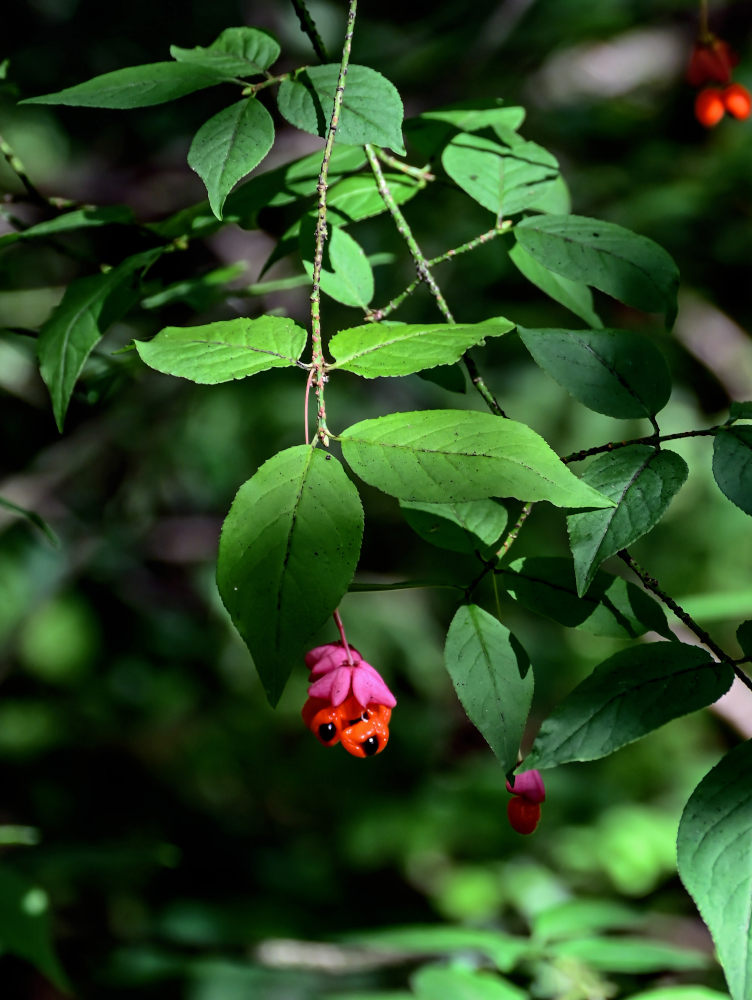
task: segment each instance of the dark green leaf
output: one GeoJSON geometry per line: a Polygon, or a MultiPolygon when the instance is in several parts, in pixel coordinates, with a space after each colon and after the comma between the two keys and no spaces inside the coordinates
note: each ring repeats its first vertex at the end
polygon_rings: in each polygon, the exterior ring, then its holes
{"type": "Polygon", "coordinates": [[[701,648],[674,642],[660,642],[632,647],[615,654],[599,665],[554,711],[544,722],[530,754],[525,760],[525,768],[547,768],[572,761],[593,760],[607,755],[676,718],[711,704],[730,687],[734,674],[730,665],[717,663],[701,648]]]}
{"type": "Polygon", "coordinates": [[[592,327],[599,328],[603,325],[593,307],[592,294],[589,287],[583,282],[573,281],[544,267],[524,249],[520,243],[516,243],[509,251],[509,257],[524,277],[555,301],[562,305],[592,327]]]}
{"type": "Polygon", "coordinates": [[[114,205],[101,207],[88,207],[67,212],[18,232],[8,233],[0,237],[0,248],[21,240],[35,239],[70,231],[113,224],[130,224],[133,220],[133,212],[126,206],[114,205]]]}
{"type": "Polygon", "coordinates": [[[667,404],[671,390],[670,374],[662,354],[647,337],[633,331],[613,329],[584,330],[528,329],[519,327],[519,335],[536,363],[572,394],[575,398],[594,411],[618,418],[652,417],[667,404]]]}
{"type": "Polygon", "coordinates": [[[427,966],[420,969],[412,976],[411,983],[415,996],[421,1000],[526,1000],[528,994],[518,987],[487,972],[441,965],[443,966],[427,966]]]}
{"type": "Polygon", "coordinates": [[[434,383],[447,391],[462,394],[467,393],[467,387],[465,375],[463,368],[458,364],[446,366],[440,366],[436,368],[417,373],[418,378],[434,383]]]}
{"type": "Polygon", "coordinates": [[[505,508],[493,499],[460,502],[432,504],[400,501],[402,512],[408,524],[420,537],[440,548],[471,554],[479,550],[483,552],[499,539],[506,526],[508,514],[505,508]]]}
{"type": "Polygon", "coordinates": [[[750,817],[752,813],[752,741],[733,748],[703,779],[691,795],[680,822],[677,845],[679,874],[710,930],[734,1000],[749,1000],[752,990],[752,853],[750,849],[750,817]]]}
{"type": "Polygon", "coordinates": [[[392,414],[358,423],[345,430],[341,436],[344,458],[363,479],[384,492],[402,499],[429,502],[444,502],[485,499],[490,496],[512,496],[522,500],[544,499],[558,506],[574,507],[595,506],[611,502],[572,475],[542,438],[524,424],[479,412],[446,410],[392,414]]]}
{"type": "Polygon", "coordinates": [[[164,248],[157,248],[128,258],[110,271],[75,280],[68,286],[61,302],[39,331],[38,350],[41,375],[48,387],[58,428],[62,431],[64,419],[75,384],[91,351],[101,339],[109,325],[127,310],[129,303],[118,294],[137,271],[149,266],[164,252],[164,248]]]}
{"type": "Polygon", "coordinates": [[[451,178],[473,199],[499,217],[513,215],[531,206],[532,202],[544,193],[558,173],[556,162],[539,162],[543,157],[532,160],[525,155],[476,135],[461,133],[453,138],[442,153],[442,165],[451,178]]]}
{"type": "Polygon", "coordinates": [[[515,237],[541,265],[574,281],[584,282],[627,304],[646,311],[665,313],[667,326],[672,324],[676,314],[676,297],[679,277],[675,262],[662,247],[650,240],[612,223],[571,215],[545,215],[527,218],[515,226],[515,237]]]}
{"type": "Polygon", "coordinates": [[[599,937],[595,938],[582,938],[557,944],[553,949],[556,955],[576,959],[596,970],[615,973],[642,974],[700,969],[709,966],[709,957],[702,952],[653,941],[635,938],[599,937]]]}
{"type": "Polygon", "coordinates": [[[748,401],[732,401],[729,406],[729,420],[748,419],[752,419],[752,402],[748,401]]]}
{"type": "Polygon", "coordinates": [[[745,656],[752,656],[752,621],[745,621],[738,627],[736,635],[739,643],[745,656]]]}
{"type": "Polygon", "coordinates": [[[186,63],[229,77],[246,77],[263,74],[280,56],[280,46],[271,35],[260,29],[249,27],[226,28],[210,46],[187,49],[171,46],[170,55],[179,62],[186,63]]]}
{"type": "Polygon", "coordinates": [[[62,991],[70,993],[70,985],[53,949],[52,936],[52,925],[48,898],[45,891],[6,867],[0,870],[0,950],[17,956],[33,964],[48,980],[62,991]]]}
{"type": "Polygon", "coordinates": [[[567,519],[570,544],[574,559],[578,593],[582,595],[588,588],[598,567],[605,560],[647,533],[664,515],[671,501],[686,480],[688,469],[683,459],[676,453],[635,444],[598,456],[588,467],[582,477],[583,481],[614,501],[616,505],[606,510],[572,514],[567,519]]]}
{"type": "Polygon", "coordinates": [[[715,436],[712,467],[715,480],[722,492],[738,507],[747,514],[752,515],[752,427],[743,425],[719,430],[715,436]]]}
{"type": "Polygon", "coordinates": [[[570,559],[555,557],[528,557],[516,561],[499,571],[499,582],[514,595],[515,599],[528,608],[567,627],[580,628],[593,634],[621,638],[634,638],[648,631],[654,631],[667,638],[672,638],[662,607],[640,588],[622,579],[598,570],[584,596],[577,595],[573,564],[570,559]]]}
{"type": "Polygon", "coordinates": [[[225,75],[196,66],[174,62],[160,62],[129,67],[104,74],[58,92],[27,99],[19,103],[26,104],[44,104],[123,109],[151,106],[171,101],[201,89],[217,85],[227,79],[225,75]]]}
{"type": "MultiPolygon", "coordinates": [[[[388,147],[400,154],[405,152],[401,132],[403,113],[402,101],[396,88],[383,76],[369,67],[350,64],[347,74],[342,111],[336,133],[336,142],[358,145],[372,143],[388,147]]],[[[277,99],[280,112],[287,121],[306,132],[324,137],[328,130],[339,71],[339,64],[327,64],[300,70],[293,79],[284,81],[280,86],[277,99]]]]}
{"type": "Polygon", "coordinates": [[[251,653],[270,702],[276,705],[293,666],[302,660],[306,644],[331,615],[346,592],[357,563],[363,533],[363,513],[358,493],[337,459],[322,450],[302,445],[284,450],[269,460],[240,488],[223,525],[218,554],[217,579],[222,600],[251,653]]]}
{"type": "Polygon", "coordinates": [[[196,312],[204,310],[219,301],[227,298],[228,292],[227,285],[246,272],[246,265],[243,261],[214,269],[195,278],[189,278],[168,285],[140,300],[143,309],[158,309],[175,302],[185,302],[196,312]]]}
{"type": "Polygon", "coordinates": [[[161,330],[150,342],[136,341],[135,345],[142,360],[155,370],[203,384],[215,384],[242,378],[273,368],[294,366],[305,346],[308,334],[287,317],[262,316],[256,319],[240,318],[192,327],[168,327],[161,330]]]}
{"type": "Polygon", "coordinates": [[[274,126],[270,115],[258,100],[252,98],[237,102],[211,118],[198,130],[192,142],[188,155],[188,164],[203,180],[208,192],[210,205],[217,218],[221,219],[225,200],[235,184],[257,166],[268,153],[274,143],[274,126]]]}
{"type": "Polygon", "coordinates": [[[448,631],[445,648],[445,663],[458,697],[468,717],[487,741],[506,774],[516,766],[521,741],[533,694],[533,674],[525,652],[506,627],[495,618],[474,604],[458,608],[448,631]]]}
{"type": "Polygon", "coordinates": [[[331,368],[350,371],[367,378],[403,375],[457,362],[470,347],[484,343],[485,338],[503,335],[514,328],[514,324],[504,319],[501,318],[483,323],[460,325],[440,324],[405,324],[393,325],[371,323],[337,332],[330,342],[328,348],[337,361],[331,368]]]}

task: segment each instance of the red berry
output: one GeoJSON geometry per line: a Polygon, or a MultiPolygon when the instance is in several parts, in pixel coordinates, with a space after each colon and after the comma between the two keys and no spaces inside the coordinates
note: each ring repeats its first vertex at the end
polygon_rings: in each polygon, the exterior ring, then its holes
{"type": "Polygon", "coordinates": [[[726,110],[736,118],[742,120],[748,118],[752,110],[752,98],[749,92],[745,87],[738,83],[733,83],[724,90],[722,94],[722,99],[726,110]]]}
{"type": "Polygon", "coordinates": [[[539,804],[530,802],[519,796],[514,796],[508,801],[507,810],[510,824],[515,831],[521,834],[531,834],[537,826],[540,819],[541,809],[539,804]]]}
{"type": "Polygon", "coordinates": [[[695,102],[694,110],[696,119],[705,127],[710,128],[718,124],[725,114],[725,107],[723,94],[718,88],[705,88],[698,93],[695,102]]]}

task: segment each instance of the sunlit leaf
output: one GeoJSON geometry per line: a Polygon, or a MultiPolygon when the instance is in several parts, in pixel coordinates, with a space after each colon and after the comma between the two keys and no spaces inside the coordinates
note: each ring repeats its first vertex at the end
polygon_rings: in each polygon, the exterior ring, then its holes
{"type": "Polygon", "coordinates": [[[411,982],[415,996],[420,1000],[489,1000],[527,1000],[527,992],[497,976],[484,971],[436,965],[422,967],[412,977],[411,982]]]}
{"type": "Polygon", "coordinates": [[[280,56],[280,46],[274,37],[261,29],[243,26],[225,29],[211,45],[204,47],[198,46],[191,49],[186,49],[175,46],[170,47],[170,55],[179,62],[193,65],[231,77],[247,77],[263,74],[280,56]]]}

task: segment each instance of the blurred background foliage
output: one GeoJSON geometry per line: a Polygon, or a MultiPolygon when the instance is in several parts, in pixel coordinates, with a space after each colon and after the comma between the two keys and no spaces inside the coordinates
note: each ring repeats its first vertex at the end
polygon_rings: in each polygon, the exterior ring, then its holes
{"type": "MultiPolygon", "coordinates": [[[[548,799],[537,835],[523,840],[508,828],[503,776],[456,702],[442,663],[443,636],[456,600],[443,589],[350,594],[342,608],[351,640],[381,669],[399,697],[387,753],[366,762],[318,747],[298,718],[307,682],[302,663],[274,713],[219,602],[213,578],[218,529],[236,489],[272,452],[301,441],[303,375],[279,371],[245,383],[205,388],[158,375],[118,349],[165,326],[280,310],[306,323],[307,292],[248,294],[287,220],[269,211],[254,232],[231,226],[160,262],[153,289],[236,264],[228,298],[209,295],[136,310],[112,329],[86,368],[61,438],[35,367],[33,335],[72,278],[141,248],[139,231],[116,226],[0,250],[0,495],[45,517],[57,542],[8,510],[0,510],[0,788],[0,867],[47,892],[61,962],[81,997],[300,1000],[406,989],[417,960],[340,945],[344,937],[394,925],[447,923],[526,936],[539,914],[576,897],[627,904],[607,927],[637,927],[657,941],[691,943],[710,955],[709,941],[674,873],[674,840],[680,810],[694,784],[749,725],[733,696],[728,712],[683,718],[608,759],[547,774],[548,799]]],[[[670,361],[676,385],[661,428],[668,433],[723,420],[729,399],[751,399],[752,125],[727,120],[708,133],[695,122],[684,70],[696,29],[697,7],[689,0],[517,0],[396,4],[387,1],[360,11],[352,58],[384,72],[401,89],[408,116],[450,101],[499,97],[529,110],[523,133],[559,156],[578,213],[613,220],[659,241],[675,256],[683,276],[681,308],[674,333],[603,298],[598,303],[607,325],[631,325],[651,333],[670,361]]],[[[221,104],[211,89],[170,105],[129,112],[16,107],[18,97],[53,91],[114,68],[167,58],[169,45],[206,45],[225,27],[244,23],[268,29],[283,42],[283,70],[314,60],[290,5],[283,1],[100,4],[86,0],[23,0],[3,34],[6,77],[0,84],[0,128],[43,193],[93,204],[127,204],[140,221],[153,221],[202,198],[202,186],[184,162],[191,135],[221,104]]],[[[734,652],[736,624],[752,614],[751,537],[744,515],[720,494],[711,478],[709,437],[675,444],[690,465],[690,479],[651,538],[634,546],[635,557],[734,652]]],[[[650,430],[584,411],[532,364],[514,335],[494,341],[478,359],[509,414],[534,426],[561,454],[650,430]]],[[[436,271],[458,321],[501,315],[531,326],[577,326],[576,321],[520,279],[499,240],[436,271]]],[[[724,990],[718,968],[606,967],[588,957],[542,958],[510,976],[534,995],[596,999],[689,980],[724,990]]],[[[530,735],[549,708],[619,644],[547,623],[503,598],[504,620],[522,640],[536,668],[537,690],[530,735]]],[[[359,580],[446,577],[446,555],[425,545],[407,529],[395,502],[363,487],[367,521],[359,580]]],[[[361,387],[341,374],[328,390],[330,424],[337,427],[391,409],[476,405],[415,377],[361,387]]],[[[429,257],[482,232],[491,223],[481,207],[437,182],[405,209],[429,257]]],[[[383,217],[357,225],[356,235],[368,253],[393,252],[397,262],[377,270],[377,303],[384,303],[413,276],[398,238],[383,217]]],[[[711,4],[711,25],[742,55],[735,79],[752,84],[752,3],[711,4]]],[[[538,506],[517,544],[516,555],[565,554],[567,540],[561,513],[538,506]]],[[[19,957],[6,953],[0,965],[7,997],[55,998],[55,989],[19,957]]],[[[262,170],[321,147],[277,120],[280,140],[262,170]]],[[[344,5],[320,0],[310,7],[332,52],[339,49],[344,5]]],[[[9,211],[28,224],[40,216],[4,163],[0,175],[9,211]]],[[[329,332],[358,321],[354,313],[327,300],[323,319],[329,332]]],[[[398,318],[434,318],[430,300],[420,291],[398,318]]],[[[469,581],[477,570],[471,558],[452,556],[452,574],[469,581]]],[[[299,263],[276,263],[268,279],[300,273],[299,263]]],[[[478,960],[472,947],[459,952],[462,969],[478,960]]],[[[415,988],[436,997],[427,972],[415,988]]]]}

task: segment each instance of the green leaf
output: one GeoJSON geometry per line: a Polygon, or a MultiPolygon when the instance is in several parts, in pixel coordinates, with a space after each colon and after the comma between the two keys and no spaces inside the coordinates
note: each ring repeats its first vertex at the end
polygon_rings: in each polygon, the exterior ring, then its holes
{"type": "Polygon", "coordinates": [[[249,27],[226,28],[210,46],[187,49],[171,46],[170,53],[175,60],[221,74],[226,77],[247,77],[263,74],[280,56],[280,46],[274,37],[260,29],[249,27]]]}
{"type": "Polygon", "coordinates": [[[606,505],[611,502],[573,476],[541,437],[524,424],[480,412],[448,410],[399,413],[363,421],[349,427],[340,436],[345,459],[362,479],[386,493],[402,499],[437,503],[484,499],[490,496],[514,497],[524,500],[546,500],[557,506],[577,507],[606,505]]]}
{"type": "Polygon", "coordinates": [[[336,458],[322,450],[302,445],[284,450],[269,460],[239,489],[222,528],[218,554],[217,581],[222,600],[252,655],[271,705],[277,703],[293,666],[302,660],[306,644],[331,615],[348,588],[357,563],[363,533],[363,511],[357,491],[336,458]]]}
{"type": "Polygon", "coordinates": [[[509,257],[523,276],[555,301],[562,305],[592,327],[599,328],[603,325],[593,306],[592,294],[588,286],[582,282],[573,281],[547,269],[526,251],[520,243],[516,243],[509,251],[509,257]]]}
{"type": "Polygon", "coordinates": [[[70,231],[113,224],[128,224],[133,222],[133,212],[128,206],[114,205],[101,207],[87,207],[64,213],[52,219],[39,223],[21,231],[8,233],[0,237],[0,248],[16,242],[45,237],[70,231]]]}
{"type": "Polygon", "coordinates": [[[227,286],[246,272],[246,263],[240,262],[211,270],[194,278],[189,278],[172,283],[150,294],[141,300],[141,307],[145,309],[159,309],[165,305],[177,302],[186,302],[195,312],[203,311],[221,300],[225,300],[229,294],[227,286]]]}
{"type": "Polygon", "coordinates": [[[752,402],[748,401],[732,401],[729,406],[729,422],[740,419],[752,419],[752,402]]]}
{"type": "Polygon", "coordinates": [[[458,697],[468,717],[487,741],[506,774],[516,766],[520,744],[532,699],[534,680],[527,655],[506,627],[482,609],[472,604],[458,608],[450,626],[445,645],[445,663],[458,697]]]}
{"type": "Polygon", "coordinates": [[[479,550],[483,552],[499,539],[506,526],[508,517],[506,509],[494,499],[449,503],[423,503],[400,501],[401,510],[408,524],[423,539],[440,548],[470,554],[479,550]]]}
{"type": "Polygon", "coordinates": [[[706,968],[709,964],[709,957],[700,951],[681,948],[668,944],[635,938],[598,937],[594,938],[582,938],[557,944],[553,949],[555,955],[576,959],[596,970],[615,973],[634,974],[646,974],[673,971],[677,972],[706,968]]]}
{"type": "Polygon", "coordinates": [[[412,121],[420,120],[445,122],[465,132],[473,132],[490,127],[499,126],[509,129],[518,129],[523,123],[525,116],[524,108],[517,106],[502,106],[500,99],[486,101],[475,99],[464,102],[460,102],[445,107],[424,112],[412,121]]]}
{"type": "Polygon", "coordinates": [[[444,924],[430,924],[428,925],[398,926],[375,929],[348,934],[345,940],[371,948],[420,956],[430,954],[479,953],[487,957],[500,972],[510,972],[520,960],[535,949],[527,938],[512,936],[501,931],[444,924]]]}
{"type": "Polygon", "coordinates": [[[514,324],[502,318],[483,323],[452,325],[446,323],[385,325],[371,323],[337,332],[330,340],[329,349],[337,362],[329,368],[350,371],[367,378],[404,375],[457,362],[470,347],[484,343],[486,337],[500,336],[514,329],[514,324]]]}
{"type": "MultiPolygon", "coordinates": [[[[401,130],[403,115],[402,101],[395,86],[379,73],[366,66],[350,65],[347,74],[342,111],[336,133],[336,142],[357,145],[372,143],[390,148],[400,155],[405,153],[401,130]]],[[[300,70],[293,79],[282,81],[277,97],[280,113],[291,124],[311,134],[325,137],[329,128],[340,65],[332,63],[300,70]]]]}
{"type": "Polygon", "coordinates": [[[135,272],[147,267],[161,256],[165,248],[158,248],[129,257],[110,271],[74,280],[68,287],[59,305],[40,329],[38,348],[41,375],[49,390],[57,426],[62,432],[65,416],[75,384],[91,351],[99,342],[110,324],[127,310],[130,303],[119,294],[135,272]]]}
{"type": "Polygon", "coordinates": [[[0,497],[0,507],[20,517],[24,518],[37,527],[48,539],[53,545],[58,546],[58,541],[57,537],[47,522],[36,512],[23,507],[1,496],[0,497]]]}
{"type": "Polygon", "coordinates": [[[744,425],[720,430],[715,434],[712,469],[717,484],[726,497],[747,514],[752,515],[752,427],[744,425]]]}
{"type": "Polygon", "coordinates": [[[544,193],[558,173],[556,162],[549,156],[537,155],[534,160],[528,159],[529,153],[521,153],[476,135],[461,133],[453,138],[442,153],[442,164],[447,173],[470,197],[499,217],[516,214],[529,207],[535,199],[544,193]]]}
{"type": "Polygon", "coordinates": [[[695,902],[712,935],[733,1000],[748,1000],[752,992],[752,857],[749,847],[750,819],[752,812],[752,785],[749,779],[752,762],[752,741],[733,748],[703,779],[692,794],[685,808],[679,827],[677,849],[679,875],[695,902]]]}
{"type": "Polygon", "coordinates": [[[418,970],[411,978],[411,983],[415,996],[421,1000],[526,1000],[528,994],[518,987],[487,972],[446,966],[426,966],[418,970]]]}
{"type": "Polygon", "coordinates": [[[676,299],[679,276],[675,263],[668,253],[656,243],[615,224],[573,215],[543,215],[524,219],[514,227],[516,239],[543,266],[574,281],[581,281],[606,293],[626,304],[645,311],[665,313],[667,327],[672,324],[676,314],[676,299]]]}
{"type": "Polygon", "coordinates": [[[653,417],[668,401],[671,390],[670,372],[662,354],[647,337],[633,331],[614,329],[583,330],[529,329],[519,327],[519,335],[535,362],[577,399],[590,409],[617,418],[653,417]]]}
{"type": "Polygon", "coordinates": [[[10,953],[28,961],[54,985],[63,992],[70,993],[71,987],[53,949],[52,936],[52,924],[48,898],[45,891],[4,866],[0,871],[0,951],[10,953]]]}
{"type": "Polygon", "coordinates": [[[515,599],[532,611],[568,627],[579,628],[594,634],[618,638],[635,638],[650,630],[668,638],[672,638],[662,607],[640,588],[620,577],[597,571],[586,593],[578,597],[572,560],[556,557],[527,557],[516,561],[497,571],[500,584],[514,595],[515,599]]]}
{"type": "Polygon", "coordinates": [[[736,633],[737,639],[745,656],[752,656],[752,619],[742,623],[738,628],[736,633]]]}
{"type": "MultiPolygon", "coordinates": [[[[324,265],[320,278],[320,287],[328,296],[345,305],[366,309],[374,294],[374,279],[372,270],[364,252],[355,239],[342,228],[332,226],[325,246],[324,265]],[[326,268],[327,263],[331,269],[326,268]]],[[[313,274],[314,239],[313,234],[313,219],[302,226],[300,240],[304,267],[310,279],[313,274]]]]}
{"type": "Polygon", "coordinates": [[[640,927],[645,918],[636,910],[611,900],[591,899],[571,899],[553,905],[536,914],[533,920],[533,936],[540,941],[554,941],[583,936],[588,933],[610,930],[620,930],[640,927]]]}
{"type": "Polygon", "coordinates": [[[686,480],[688,469],[684,460],[674,452],[654,449],[646,445],[635,444],[598,456],[588,467],[581,479],[615,502],[615,506],[606,510],[571,514],[567,520],[570,544],[574,559],[578,593],[582,595],[588,588],[598,567],[605,560],[647,533],[664,515],[671,501],[686,480]]]}
{"type": "Polygon", "coordinates": [[[674,719],[709,705],[723,695],[733,681],[733,669],[728,665],[714,662],[704,649],[675,642],[658,642],[635,646],[616,653],[596,667],[592,674],[570,693],[544,722],[525,763],[525,768],[547,768],[572,761],[594,760],[607,755],[674,719]]]}
{"type": "Polygon", "coordinates": [[[21,104],[45,104],[118,109],[127,109],[157,105],[174,100],[198,90],[217,85],[227,79],[225,75],[196,66],[174,62],[159,62],[125,68],[97,76],[82,83],[57,92],[23,100],[21,104]]]}
{"type": "Polygon", "coordinates": [[[681,986],[671,986],[653,989],[631,995],[624,1000],[729,1000],[729,995],[703,986],[693,985],[683,985],[681,986]]]}
{"type": "Polygon", "coordinates": [[[235,184],[257,166],[266,156],[274,143],[274,127],[272,119],[267,110],[253,97],[231,105],[207,121],[196,133],[188,153],[188,164],[202,179],[207,189],[212,210],[218,219],[222,219],[222,211],[225,200],[235,184]]]}
{"type": "Polygon", "coordinates": [[[240,318],[192,327],[166,327],[149,342],[135,341],[135,345],[141,359],[155,370],[203,384],[216,384],[246,377],[272,368],[294,366],[306,345],[307,333],[287,317],[262,316],[256,319],[240,318]]]}

